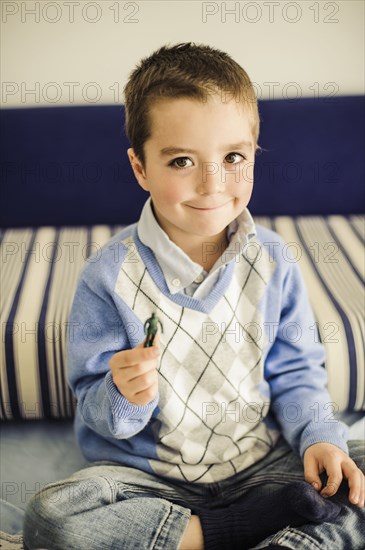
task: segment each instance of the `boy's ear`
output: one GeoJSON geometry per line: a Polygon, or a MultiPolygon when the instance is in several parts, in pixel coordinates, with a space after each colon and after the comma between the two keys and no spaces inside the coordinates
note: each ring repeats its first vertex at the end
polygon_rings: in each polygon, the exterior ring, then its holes
{"type": "Polygon", "coordinates": [[[133,148],[129,148],[127,151],[127,154],[135,176],[138,182],[142,188],[146,191],[148,191],[148,188],[146,175],[143,167],[140,161],[134,152],[133,148]]]}

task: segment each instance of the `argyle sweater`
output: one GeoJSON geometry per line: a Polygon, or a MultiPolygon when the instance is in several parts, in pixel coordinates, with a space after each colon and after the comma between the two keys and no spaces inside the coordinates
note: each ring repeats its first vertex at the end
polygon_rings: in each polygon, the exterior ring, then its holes
{"type": "Polygon", "coordinates": [[[86,264],[80,276],[70,316],[67,343],[68,378],[70,386],[78,401],[75,422],[75,429],[81,450],[88,461],[111,461],[170,478],[191,482],[210,483],[230,477],[261,459],[274,447],[281,432],[296,453],[302,457],[307,447],[319,441],[332,443],[347,452],[348,429],[344,423],[331,420],[331,399],[326,389],[323,346],[318,342],[313,315],[299,269],[282,239],[274,232],[256,224],[257,234],[243,250],[242,254],[228,264],[206,299],[197,299],[183,293],[171,294],[153,252],[139,240],[136,223],[114,236],[103,248],[101,256],[86,264]],[[113,380],[108,360],[118,351],[132,348],[145,339],[144,323],[155,311],[164,327],[159,333],[161,355],[158,370],[159,392],[154,400],[143,406],[130,403],[119,391],[113,380]]]}

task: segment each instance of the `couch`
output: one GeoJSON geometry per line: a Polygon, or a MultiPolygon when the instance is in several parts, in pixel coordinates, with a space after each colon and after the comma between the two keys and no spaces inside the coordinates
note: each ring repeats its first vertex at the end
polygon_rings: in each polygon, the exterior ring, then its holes
{"type": "MultiPolygon", "coordinates": [[[[1,514],[0,539],[4,547],[21,547],[21,533],[24,510],[32,495],[47,483],[66,477],[86,464],[74,438],[73,419],[76,403],[66,383],[65,342],[72,332],[67,320],[80,268],[94,257],[112,235],[124,226],[137,221],[147,194],[137,185],[126,154],[129,144],[124,132],[124,107],[119,105],[105,106],[13,108],[1,111],[1,213],[0,228],[2,275],[1,312],[1,514]]],[[[307,285],[320,337],[327,351],[328,387],[332,401],[328,405],[328,419],[342,419],[349,425],[351,438],[365,438],[364,295],[364,150],[364,98],[357,96],[267,100],[259,101],[261,124],[260,144],[263,150],[256,158],[254,192],[249,207],[256,221],[279,232],[298,261],[307,285]]],[[[92,327],[85,327],[85,338],[93,338],[92,327]]]]}

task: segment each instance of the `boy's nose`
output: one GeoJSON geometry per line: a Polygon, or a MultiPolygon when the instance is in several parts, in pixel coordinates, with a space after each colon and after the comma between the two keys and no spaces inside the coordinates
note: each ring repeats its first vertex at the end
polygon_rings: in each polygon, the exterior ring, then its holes
{"type": "Polygon", "coordinates": [[[222,171],[219,166],[215,163],[207,163],[207,166],[203,166],[202,173],[200,179],[198,183],[198,194],[213,194],[225,191],[225,183],[222,171]]]}

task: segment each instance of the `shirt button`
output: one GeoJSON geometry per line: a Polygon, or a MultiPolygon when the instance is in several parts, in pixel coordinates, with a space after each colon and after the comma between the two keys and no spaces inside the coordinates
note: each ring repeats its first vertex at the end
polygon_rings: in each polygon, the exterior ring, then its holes
{"type": "Polygon", "coordinates": [[[194,282],[197,283],[201,283],[204,279],[204,278],[203,274],[199,274],[196,278],[194,282]]]}
{"type": "Polygon", "coordinates": [[[176,278],[172,280],[172,285],[176,287],[179,287],[180,285],[180,280],[177,278],[176,278]]]}

